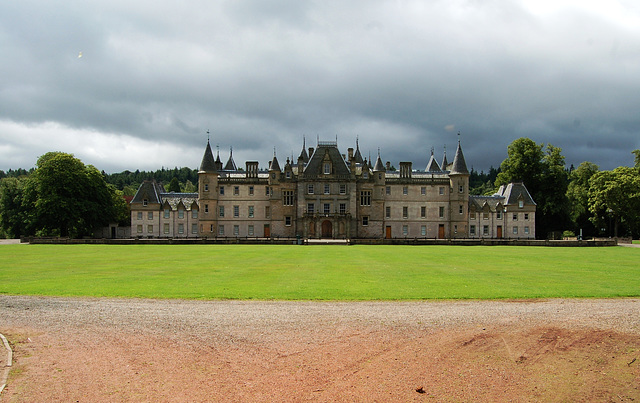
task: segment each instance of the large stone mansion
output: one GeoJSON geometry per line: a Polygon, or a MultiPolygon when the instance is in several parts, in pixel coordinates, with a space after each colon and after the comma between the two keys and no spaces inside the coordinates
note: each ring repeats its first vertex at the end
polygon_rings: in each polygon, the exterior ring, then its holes
{"type": "Polygon", "coordinates": [[[399,162],[399,170],[391,170],[389,162],[383,164],[379,154],[373,165],[362,157],[358,143],[345,154],[340,153],[336,141],[318,141],[316,147],[307,149],[304,145],[296,162],[288,159],[282,167],[275,154],[267,170],[260,170],[258,161],[247,161],[244,169],[238,169],[232,157],[223,165],[218,154],[215,159],[208,141],[199,170],[198,193],[167,193],[161,185],[152,180],[142,183],[130,204],[132,237],[173,238],[263,238],[284,237],[349,239],[354,238],[535,238],[535,204],[523,183],[512,183],[502,187],[493,196],[469,196],[469,173],[459,141],[452,163],[447,162],[446,152],[440,165],[432,153],[424,171],[414,169],[411,162],[399,162]]]}

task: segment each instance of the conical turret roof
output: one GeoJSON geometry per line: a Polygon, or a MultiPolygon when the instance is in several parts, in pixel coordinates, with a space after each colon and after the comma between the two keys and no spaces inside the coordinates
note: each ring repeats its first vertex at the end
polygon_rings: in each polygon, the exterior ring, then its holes
{"type": "Polygon", "coordinates": [[[299,159],[302,159],[304,163],[308,163],[309,161],[309,157],[306,150],[306,139],[303,138],[303,143],[302,150],[300,154],[299,159]]]}
{"type": "Polygon", "coordinates": [[[459,140],[456,152],[450,173],[451,174],[469,174],[467,167],[461,147],[460,141],[459,140]]]}
{"type": "Polygon", "coordinates": [[[434,156],[434,153],[432,148],[431,153],[431,155],[426,168],[425,170],[428,172],[441,172],[441,169],[436,160],[434,156]]]}
{"type": "Polygon", "coordinates": [[[232,147],[230,150],[230,155],[228,160],[224,168],[225,171],[236,171],[237,169],[237,168],[232,156],[232,147]]]}
{"type": "Polygon", "coordinates": [[[380,156],[380,152],[378,150],[378,156],[374,167],[373,168],[373,172],[383,172],[386,170],[384,165],[383,164],[380,156]]]}
{"type": "Polygon", "coordinates": [[[215,161],[213,157],[212,150],[209,142],[208,140],[207,144],[200,168],[200,171],[207,172],[215,172],[217,171],[215,161]]]}
{"type": "Polygon", "coordinates": [[[356,150],[354,156],[355,162],[361,164],[365,161],[364,160],[359,149],[359,142],[357,138],[356,143],[356,150]]]}

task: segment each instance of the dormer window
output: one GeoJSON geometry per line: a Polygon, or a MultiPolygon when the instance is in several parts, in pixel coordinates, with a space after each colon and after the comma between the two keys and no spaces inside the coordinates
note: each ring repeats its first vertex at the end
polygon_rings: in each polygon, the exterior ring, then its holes
{"type": "Polygon", "coordinates": [[[148,206],[148,199],[144,198],[146,199],[143,199],[143,206],[148,206]]]}
{"type": "Polygon", "coordinates": [[[518,202],[518,206],[519,208],[523,208],[524,204],[523,200],[519,200],[518,202]]]}
{"type": "Polygon", "coordinates": [[[326,175],[331,174],[331,163],[326,162],[325,164],[324,162],[324,174],[326,175]]]}

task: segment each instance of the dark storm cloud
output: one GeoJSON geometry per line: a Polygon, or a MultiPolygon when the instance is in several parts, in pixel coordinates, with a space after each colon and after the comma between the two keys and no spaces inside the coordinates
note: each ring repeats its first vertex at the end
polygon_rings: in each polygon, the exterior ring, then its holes
{"type": "Polygon", "coordinates": [[[68,151],[104,170],[153,169],[163,166],[198,166],[205,145],[207,129],[225,161],[232,146],[236,163],[242,167],[245,160],[258,160],[265,167],[275,148],[280,161],[299,154],[304,136],[309,147],[317,140],[337,139],[344,153],[358,138],[362,152],[375,158],[379,147],[384,161],[413,160],[415,168],[424,169],[432,146],[441,161],[444,145],[452,157],[460,131],[467,162],[479,170],[500,165],[510,141],[522,136],[561,147],[569,165],[591,160],[605,169],[632,163],[631,149],[640,148],[638,106],[640,102],[640,12],[636,6],[614,2],[602,8],[588,2],[358,1],[354,2],[254,1],[64,2],[64,6],[36,0],[5,4],[0,19],[0,49],[6,62],[0,68],[4,80],[0,84],[0,169],[32,166],[37,156],[56,148],[68,151]]]}

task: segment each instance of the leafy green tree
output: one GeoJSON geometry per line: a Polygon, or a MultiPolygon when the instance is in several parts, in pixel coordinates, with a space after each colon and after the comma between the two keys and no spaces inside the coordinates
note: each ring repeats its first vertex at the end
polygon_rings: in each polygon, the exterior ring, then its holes
{"type": "Polygon", "coordinates": [[[632,151],[635,157],[635,168],[639,170],[640,170],[640,149],[637,149],[632,151]]]}
{"type": "Polygon", "coordinates": [[[180,188],[180,184],[177,178],[177,177],[174,176],[171,180],[169,184],[168,189],[167,191],[170,192],[180,193],[181,189],[180,188]]]}
{"type": "Polygon", "coordinates": [[[0,180],[0,236],[7,238],[18,238],[26,234],[23,205],[22,201],[23,197],[23,192],[24,180],[13,177],[9,177],[0,180]]]}
{"type": "Polygon", "coordinates": [[[196,193],[197,191],[197,187],[189,180],[188,179],[185,183],[183,188],[182,189],[183,192],[188,193],[196,193]]]}
{"type": "Polygon", "coordinates": [[[38,159],[37,168],[27,183],[23,204],[30,212],[27,220],[30,225],[30,232],[37,234],[79,237],[91,234],[95,228],[117,221],[123,213],[122,207],[126,210],[126,204],[117,202],[115,187],[107,185],[102,174],[94,166],[85,166],[81,161],[70,154],[58,152],[52,152],[44,155],[38,159]]]}
{"type": "Polygon", "coordinates": [[[599,167],[593,163],[585,161],[570,173],[567,194],[571,210],[571,219],[574,223],[577,229],[583,229],[583,234],[592,236],[596,234],[596,229],[593,223],[590,219],[591,215],[589,211],[589,181],[593,175],[599,171],[599,167]]]}
{"type": "Polygon", "coordinates": [[[618,236],[622,225],[625,234],[638,235],[640,220],[640,176],[635,168],[619,167],[611,171],[601,171],[594,174],[589,181],[589,210],[592,215],[592,221],[600,228],[609,228],[609,235],[618,236]]]}
{"type": "Polygon", "coordinates": [[[508,147],[508,156],[502,163],[495,184],[497,186],[520,181],[524,183],[537,205],[536,214],[536,234],[540,237],[546,237],[551,231],[562,231],[571,225],[569,215],[569,204],[566,194],[568,181],[564,158],[561,153],[561,149],[550,144],[545,149],[544,144],[538,144],[527,138],[521,138],[513,141],[508,147]]]}

